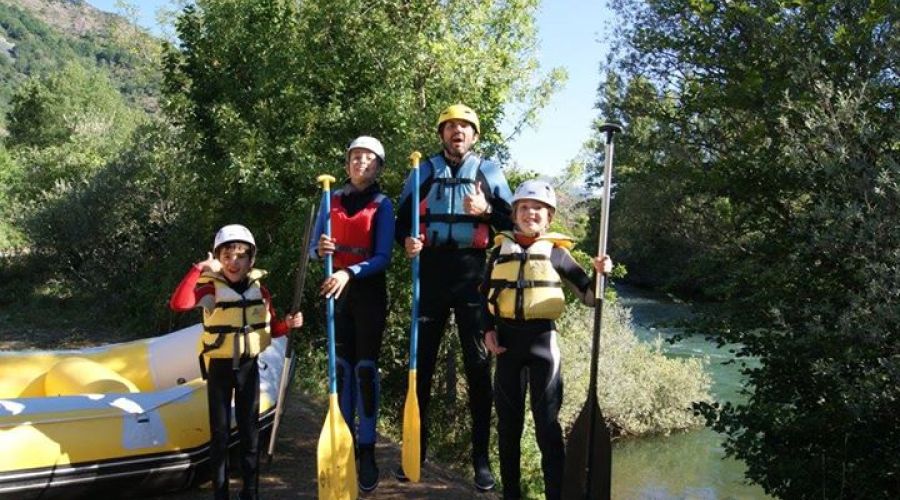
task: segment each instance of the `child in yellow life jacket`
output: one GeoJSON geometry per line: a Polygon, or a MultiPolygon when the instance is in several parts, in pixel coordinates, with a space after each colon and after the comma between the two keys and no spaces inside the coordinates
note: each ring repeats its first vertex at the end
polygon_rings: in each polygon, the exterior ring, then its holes
{"type": "Polygon", "coordinates": [[[303,323],[302,313],[289,314],[282,320],[276,320],[270,294],[259,282],[266,272],[253,268],[256,247],[253,235],[243,225],[231,224],[220,228],[215,237],[212,251],[206,259],[194,265],[184,277],[170,300],[170,308],[177,312],[202,307],[204,330],[199,348],[201,368],[207,381],[210,430],[211,434],[210,453],[214,499],[229,500],[227,461],[232,395],[234,399],[234,410],[240,441],[240,456],[243,485],[239,498],[243,500],[258,499],[259,371],[257,357],[270,343],[271,338],[286,335],[291,328],[300,328],[303,323]]]}
{"type": "MultiPolygon", "coordinates": [[[[554,320],[560,316],[566,306],[562,288],[564,281],[586,305],[594,305],[593,281],[571,256],[568,249],[573,246],[573,240],[565,235],[547,232],[556,208],[556,198],[552,187],[547,182],[532,180],[521,183],[512,199],[514,231],[498,233],[489,259],[482,291],[486,295],[485,347],[497,357],[494,385],[494,396],[498,419],[499,454],[504,499],[521,499],[520,477],[521,439],[524,422],[526,384],[530,385],[532,410],[536,437],[541,453],[546,498],[552,500],[561,497],[564,457],[563,432],[557,417],[564,397],[560,368],[560,354],[554,320]]],[[[607,256],[593,258],[595,272],[608,273],[613,265],[607,256]]]]}

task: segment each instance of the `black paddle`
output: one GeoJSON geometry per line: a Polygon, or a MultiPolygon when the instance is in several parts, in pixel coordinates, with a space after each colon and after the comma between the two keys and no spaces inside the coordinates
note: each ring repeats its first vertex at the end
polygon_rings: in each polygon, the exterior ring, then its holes
{"type": "MultiPolygon", "coordinates": [[[[567,439],[563,489],[562,497],[566,500],[609,500],[611,496],[611,439],[609,430],[598,404],[597,389],[599,346],[602,324],[602,313],[605,284],[605,276],[601,273],[597,273],[594,294],[595,298],[590,377],[587,399],[576,420],[567,439]]],[[[613,156],[613,135],[622,131],[622,126],[611,123],[605,123],[598,129],[606,134],[602,205],[597,257],[606,254],[613,156]]]]}
{"type": "MultiPolygon", "coordinates": [[[[279,386],[279,390],[273,425],[267,451],[267,463],[271,464],[273,457],[277,434],[284,409],[290,383],[293,379],[296,360],[293,354],[292,341],[288,337],[286,345],[285,356],[279,386]]],[[[308,249],[317,211],[317,207],[313,205],[310,210],[304,233],[298,269],[296,274],[293,299],[290,313],[295,314],[300,311],[306,275],[306,271],[309,259],[309,253],[308,249]]]]}

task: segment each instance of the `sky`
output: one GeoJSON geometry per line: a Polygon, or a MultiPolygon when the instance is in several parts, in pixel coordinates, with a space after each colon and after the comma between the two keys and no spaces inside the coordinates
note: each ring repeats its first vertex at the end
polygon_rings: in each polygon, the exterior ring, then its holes
{"type": "MultiPolygon", "coordinates": [[[[568,81],[552,98],[547,106],[539,113],[539,121],[534,128],[525,128],[510,144],[511,161],[524,168],[538,172],[543,176],[553,176],[561,173],[571,160],[577,158],[583,143],[590,137],[590,126],[598,112],[594,109],[600,77],[599,68],[608,50],[608,44],[599,41],[610,35],[613,19],[604,0],[542,0],[538,15],[539,58],[542,73],[548,72],[551,68],[564,67],[568,73],[568,81]]],[[[142,0],[129,2],[138,9],[138,23],[157,33],[156,13],[159,8],[173,6],[172,0],[142,0]]],[[[116,0],[87,0],[92,5],[107,12],[117,12],[116,0]]],[[[507,137],[512,131],[511,124],[501,124],[501,132],[507,137]]]]}

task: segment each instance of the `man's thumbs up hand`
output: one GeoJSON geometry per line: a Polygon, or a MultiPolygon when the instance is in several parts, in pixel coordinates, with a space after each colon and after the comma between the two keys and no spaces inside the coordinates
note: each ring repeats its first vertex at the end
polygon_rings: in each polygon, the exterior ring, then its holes
{"type": "Polygon", "coordinates": [[[469,215],[480,216],[486,213],[489,205],[482,190],[482,181],[477,181],[475,185],[474,192],[473,194],[466,195],[463,200],[465,213],[469,215]]]}

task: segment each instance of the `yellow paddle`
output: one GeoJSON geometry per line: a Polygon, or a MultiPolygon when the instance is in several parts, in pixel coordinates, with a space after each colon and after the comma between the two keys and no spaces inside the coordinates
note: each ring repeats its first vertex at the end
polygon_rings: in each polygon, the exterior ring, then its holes
{"type": "MultiPolygon", "coordinates": [[[[354,451],[352,434],[341,413],[338,401],[335,363],[334,296],[327,298],[328,375],[329,379],[329,406],[324,425],[319,438],[317,452],[317,465],[319,498],[327,500],[356,500],[358,492],[354,451]]],[[[323,198],[325,218],[325,234],[331,237],[331,200],[330,185],[336,179],[329,175],[320,175],[317,179],[323,186],[323,198]]],[[[331,254],[325,254],[325,278],[331,278],[333,263],[331,254]]]]}
{"type": "MultiPolygon", "coordinates": [[[[404,408],[401,461],[404,473],[410,481],[417,483],[420,479],[420,466],[421,462],[420,447],[420,414],[417,396],[417,358],[418,326],[419,286],[419,258],[417,254],[412,261],[412,314],[410,342],[410,368],[408,378],[408,389],[404,408]]],[[[413,173],[411,188],[412,194],[412,204],[411,237],[418,238],[419,233],[419,162],[422,155],[416,150],[410,157],[413,173]]]]}

